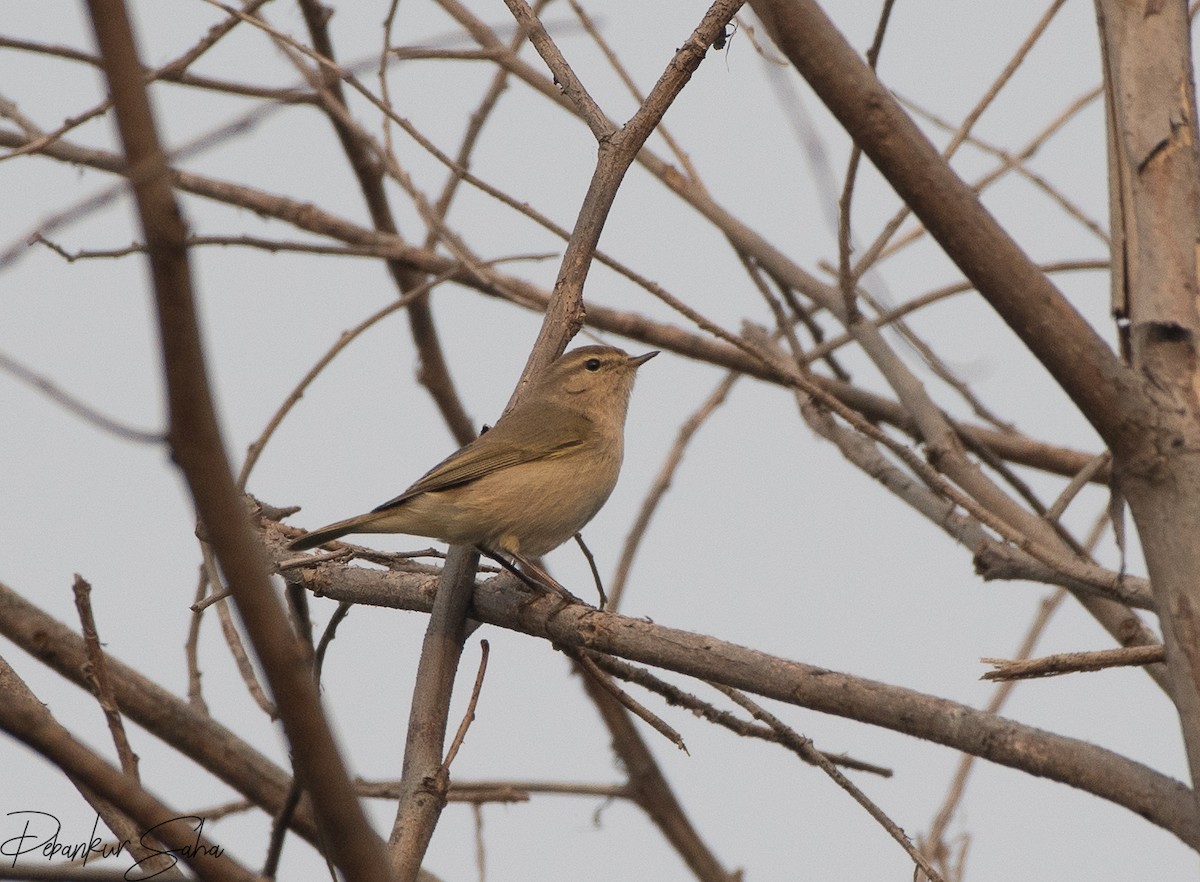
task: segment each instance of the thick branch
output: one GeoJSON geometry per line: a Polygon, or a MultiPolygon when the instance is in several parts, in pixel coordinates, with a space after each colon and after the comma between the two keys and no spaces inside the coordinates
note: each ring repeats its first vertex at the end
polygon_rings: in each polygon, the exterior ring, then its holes
{"type": "Polygon", "coordinates": [[[109,764],[71,735],[49,712],[5,661],[0,658],[0,727],[59,767],[72,779],[117,806],[140,824],[143,831],[154,831],[154,836],[179,855],[186,854],[188,863],[201,879],[219,882],[250,882],[257,877],[223,854],[223,850],[211,841],[200,837],[188,818],[154,798],[133,779],[109,764]]]}
{"type": "Polygon", "coordinates": [[[1196,382],[1200,357],[1200,316],[1197,311],[1197,250],[1200,245],[1200,163],[1188,13],[1184,3],[1134,4],[1101,0],[1097,4],[1104,60],[1115,265],[1123,271],[1113,279],[1120,313],[1129,315],[1128,342],[1135,371],[1145,379],[1151,405],[1137,425],[1134,441],[1116,452],[1114,471],[1137,524],[1161,622],[1171,696],[1180,716],[1193,782],[1200,782],[1200,585],[1195,577],[1200,568],[1200,403],[1196,382]]]}
{"type": "MultiPolygon", "coordinates": [[[[283,804],[291,780],[289,775],[227,728],[115,658],[106,655],[106,664],[118,707],[126,717],[195,762],[268,813],[275,814],[283,804]]],[[[0,582],[0,634],[82,689],[89,688],[84,672],[89,657],[82,637],[0,582]]],[[[294,815],[291,828],[312,843],[318,841],[311,808],[306,801],[294,815]]]]}
{"type": "Polygon", "coordinates": [[[91,16],[117,114],[118,129],[131,172],[130,177],[148,251],[157,305],[170,417],[169,438],[175,458],[190,488],[193,500],[271,685],[289,740],[297,772],[310,792],[331,858],[350,878],[383,882],[389,879],[381,841],[368,824],[324,716],[306,658],[272,589],[264,556],[252,532],[225,453],[208,384],[193,296],[185,242],[186,230],[175,199],[172,178],[158,138],[138,61],[131,26],[122,0],[88,0],[91,16]]]}
{"type": "MultiPolygon", "coordinates": [[[[876,725],[944,745],[1016,769],[1073,786],[1123,806],[1200,849],[1200,818],[1191,789],[1141,764],[1087,742],[1050,733],[956,703],[902,688],[784,659],[724,641],[578,605],[565,606],[550,598],[532,603],[503,576],[477,586],[471,613],[472,618],[566,645],[596,650],[804,707],[876,725]]],[[[320,594],[344,601],[419,610],[430,610],[436,579],[378,572],[364,569],[323,567],[306,575],[304,586],[320,594]]]]}
{"type": "Polygon", "coordinates": [[[813,0],[752,0],[751,4],[782,51],[961,270],[1064,389],[1108,444],[1116,450],[1127,438],[1133,405],[1141,401],[1140,387],[1093,330],[980,203],[972,189],[959,178],[813,0]]]}

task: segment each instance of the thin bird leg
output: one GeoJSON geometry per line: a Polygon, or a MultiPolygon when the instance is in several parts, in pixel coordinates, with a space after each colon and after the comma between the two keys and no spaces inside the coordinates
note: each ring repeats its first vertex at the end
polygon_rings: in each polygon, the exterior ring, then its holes
{"type": "Polygon", "coordinates": [[[513,555],[513,559],[522,566],[520,570],[511,562],[498,553],[481,546],[476,546],[480,553],[496,562],[519,579],[533,590],[542,590],[549,589],[563,598],[574,603],[582,602],[540,567],[528,559],[518,555],[513,555]]]}
{"type": "Polygon", "coordinates": [[[582,600],[570,592],[556,580],[543,568],[533,560],[518,554],[513,554],[514,560],[520,564],[521,568],[565,599],[572,603],[583,604],[582,600]]]}
{"type": "Polygon", "coordinates": [[[502,556],[481,545],[476,545],[476,550],[482,555],[492,560],[519,579],[528,587],[535,590],[545,587],[533,582],[530,578],[515,567],[515,565],[502,556]]]}

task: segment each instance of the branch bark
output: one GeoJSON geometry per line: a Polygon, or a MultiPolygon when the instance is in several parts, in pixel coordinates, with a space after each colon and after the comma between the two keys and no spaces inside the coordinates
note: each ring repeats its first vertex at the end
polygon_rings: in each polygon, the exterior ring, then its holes
{"type": "Polygon", "coordinates": [[[1184,3],[1130,4],[1097,0],[1104,64],[1114,250],[1114,305],[1119,317],[1127,318],[1127,339],[1134,369],[1145,381],[1146,412],[1128,444],[1114,450],[1116,485],[1128,501],[1138,529],[1156,599],[1166,651],[1169,690],[1180,716],[1193,782],[1200,782],[1200,582],[1200,424],[1198,378],[1197,249],[1200,245],[1200,166],[1188,12],[1184,3]]]}

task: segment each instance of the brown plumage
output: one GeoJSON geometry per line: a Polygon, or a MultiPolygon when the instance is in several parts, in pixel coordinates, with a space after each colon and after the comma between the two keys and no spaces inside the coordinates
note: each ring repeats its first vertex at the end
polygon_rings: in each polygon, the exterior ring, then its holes
{"type": "Polygon", "coordinates": [[[629,399],[637,368],[657,352],[632,357],[612,346],[587,346],[566,353],[551,364],[524,397],[488,431],[441,462],[400,495],[365,514],[328,525],[293,541],[290,547],[301,551],[351,533],[404,533],[523,556],[540,556],[571,538],[599,511],[615,486],[623,457],[623,433],[629,399]]]}

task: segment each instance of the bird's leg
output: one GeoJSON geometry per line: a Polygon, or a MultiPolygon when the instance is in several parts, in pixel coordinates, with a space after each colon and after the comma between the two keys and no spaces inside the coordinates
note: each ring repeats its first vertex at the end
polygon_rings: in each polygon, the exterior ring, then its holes
{"type": "Polygon", "coordinates": [[[498,553],[481,546],[476,546],[480,553],[496,562],[519,579],[529,587],[535,590],[549,589],[563,598],[573,603],[581,603],[580,599],[574,596],[542,568],[527,558],[517,554],[513,554],[513,559],[522,566],[520,570],[511,562],[498,553]]]}
{"type": "Polygon", "coordinates": [[[482,555],[490,559],[498,564],[504,569],[520,580],[528,587],[532,589],[537,590],[543,587],[532,581],[530,577],[523,573],[511,562],[499,554],[481,545],[477,545],[476,550],[482,555]]]}
{"type": "Polygon", "coordinates": [[[514,554],[512,558],[520,564],[522,568],[562,597],[570,602],[579,604],[583,602],[563,586],[536,562],[519,554],[514,554]]]}

